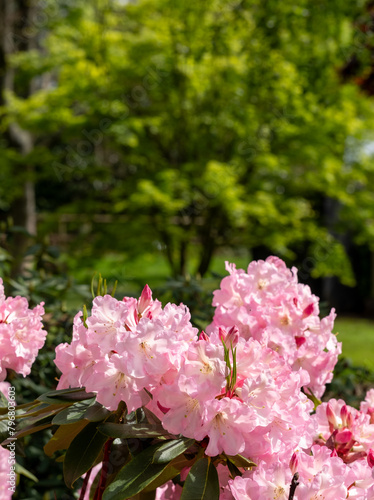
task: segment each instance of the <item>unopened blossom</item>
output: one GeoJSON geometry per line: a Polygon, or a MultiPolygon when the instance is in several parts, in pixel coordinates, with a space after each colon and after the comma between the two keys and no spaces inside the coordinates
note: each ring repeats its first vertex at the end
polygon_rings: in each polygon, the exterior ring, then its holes
{"type": "Polygon", "coordinates": [[[312,418],[317,423],[317,433],[315,439],[316,443],[327,446],[330,450],[334,450],[347,464],[366,457],[369,450],[374,448],[374,424],[371,424],[370,415],[349,406],[342,400],[331,399],[328,403],[322,403],[317,409],[315,414],[312,418]]]}

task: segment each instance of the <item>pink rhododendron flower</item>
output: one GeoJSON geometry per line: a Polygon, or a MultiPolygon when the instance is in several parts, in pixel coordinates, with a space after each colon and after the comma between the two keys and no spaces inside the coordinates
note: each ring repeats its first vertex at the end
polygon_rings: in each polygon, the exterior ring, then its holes
{"type": "Polygon", "coordinates": [[[41,317],[44,314],[43,303],[30,310],[26,299],[21,297],[5,297],[2,279],[0,277],[0,382],[6,378],[8,368],[13,370],[21,374],[25,377],[31,372],[31,366],[35,360],[38,352],[44,344],[47,333],[43,328],[41,317]]]}
{"type": "Polygon", "coordinates": [[[180,485],[176,485],[171,481],[166,482],[162,487],[157,488],[156,493],[155,500],[179,500],[181,496],[182,491],[182,487],[180,485]]]}

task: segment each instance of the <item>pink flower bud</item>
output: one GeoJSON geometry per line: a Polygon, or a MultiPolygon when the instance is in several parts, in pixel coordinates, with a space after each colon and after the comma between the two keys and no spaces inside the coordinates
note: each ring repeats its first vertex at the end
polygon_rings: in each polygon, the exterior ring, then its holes
{"type": "Polygon", "coordinates": [[[368,408],[367,413],[370,417],[370,423],[373,424],[374,422],[374,408],[368,408]]]}
{"type": "Polygon", "coordinates": [[[371,447],[368,452],[367,455],[367,460],[368,464],[372,469],[374,466],[374,451],[371,447]]]}
{"type": "Polygon", "coordinates": [[[305,318],[311,315],[314,311],[314,304],[312,303],[308,305],[303,311],[302,317],[305,318]]]}
{"type": "Polygon", "coordinates": [[[352,440],[352,438],[353,436],[351,431],[347,429],[340,431],[335,435],[335,442],[340,444],[347,443],[352,440]]]}
{"type": "Polygon", "coordinates": [[[295,336],[295,340],[297,348],[301,347],[306,341],[306,338],[302,336],[295,336]]]}
{"type": "Polygon", "coordinates": [[[222,342],[224,342],[227,334],[225,330],[223,328],[219,327],[219,337],[222,342]]]}
{"type": "Polygon", "coordinates": [[[331,457],[338,457],[338,454],[335,448],[334,448],[331,453],[331,457]]]}
{"type": "Polygon", "coordinates": [[[348,411],[347,405],[344,404],[341,409],[340,414],[343,426],[346,427],[348,426],[348,418],[350,414],[349,409],[348,411]]]}
{"type": "Polygon", "coordinates": [[[335,413],[330,403],[328,403],[326,407],[326,416],[329,423],[330,431],[331,432],[338,427],[338,424],[335,413]]]}
{"type": "Polygon", "coordinates": [[[225,343],[228,348],[231,346],[234,348],[238,344],[239,336],[239,331],[237,327],[235,326],[233,326],[229,331],[226,337],[225,342],[225,343]]]}
{"type": "Polygon", "coordinates": [[[202,331],[199,336],[199,340],[204,340],[202,341],[210,342],[209,336],[203,331],[202,331]]]}
{"type": "Polygon", "coordinates": [[[297,453],[295,452],[294,452],[291,458],[289,465],[289,466],[291,470],[293,476],[297,471],[299,463],[299,458],[297,453]]]}
{"type": "Polygon", "coordinates": [[[169,408],[164,407],[158,402],[160,401],[157,401],[157,405],[159,409],[160,409],[163,414],[165,414],[171,409],[169,408]]]}
{"type": "Polygon", "coordinates": [[[152,301],[152,292],[148,285],[145,285],[145,286],[138,301],[138,313],[141,314],[149,307],[152,301]]]}

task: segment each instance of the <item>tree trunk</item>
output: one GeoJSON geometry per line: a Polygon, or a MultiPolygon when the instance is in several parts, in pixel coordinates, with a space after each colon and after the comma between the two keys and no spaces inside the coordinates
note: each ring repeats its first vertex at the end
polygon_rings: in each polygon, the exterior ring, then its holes
{"type": "MultiPolygon", "coordinates": [[[[14,70],[9,63],[9,59],[15,52],[27,51],[35,45],[35,40],[27,36],[27,29],[31,24],[31,20],[35,7],[32,1],[22,0],[0,0],[0,105],[6,105],[6,91],[15,91],[14,76],[14,70]]],[[[25,251],[30,242],[30,236],[36,236],[37,231],[36,212],[35,189],[33,178],[33,166],[26,166],[26,174],[21,196],[13,200],[10,210],[14,223],[20,229],[15,234],[11,250],[13,258],[13,267],[11,273],[13,278],[23,271],[25,251]]],[[[22,129],[17,123],[11,123],[5,134],[9,147],[16,149],[22,156],[26,156],[33,150],[33,139],[31,133],[22,129]]],[[[22,97],[27,97],[31,92],[31,82],[22,92],[22,97]]],[[[20,175],[16,168],[20,166],[14,165],[15,176],[20,175]]]]}

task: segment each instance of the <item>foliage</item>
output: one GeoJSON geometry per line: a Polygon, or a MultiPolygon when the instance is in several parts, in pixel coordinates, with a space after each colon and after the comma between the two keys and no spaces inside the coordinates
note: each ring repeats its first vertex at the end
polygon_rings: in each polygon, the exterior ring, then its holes
{"type": "MultiPolygon", "coordinates": [[[[100,251],[110,240],[112,249],[128,252],[129,259],[155,245],[165,253],[173,276],[187,274],[190,260],[199,255],[193,273],[205,275],[215,252],[221,247],[257,248],[260,244],[292,261],[305,252],[316,256],[315,241],[328,248],[327,256],[316,258],[314,276],[335,274],[349,285],[355,282],[339,236],[348,229],[358,242],[372,244],[374,234],[371,199],[372,165],[366,145],[371,139],[369,131],[373,117],[371,104],[353,85],[340,82],[337,70],[350,57],[356,38],[353,23],[361,8],[355,1],[313,2],[275,2],[209,0],[202,3],[146,0],[127,4],[113,0],[106,2],[43,2],[43,23],[34,25],[30,31],[35,49],[15,52],[11,58],[19,87],[38,80],[39,88],[25,98],[23,92],[7,92],[2,112],[3,131],[14,121],[34,135],[34,148],[26,156],[9,146],[2,157],[1,199],[5,214],[28,178],[35,182],[39,210],[82,215],[69,222],[69,232],[75,235],[75,255],[90,256],[87,241],[100,251]],[[23,176],[13,176],[14,167],[28,164],[23,176]],[[326,200],[333,200],[333,210],[326,209],[326,200]]],[[[41,234],[56,229],[56,216],[47,216],[39,227],[41,234]]]]}

